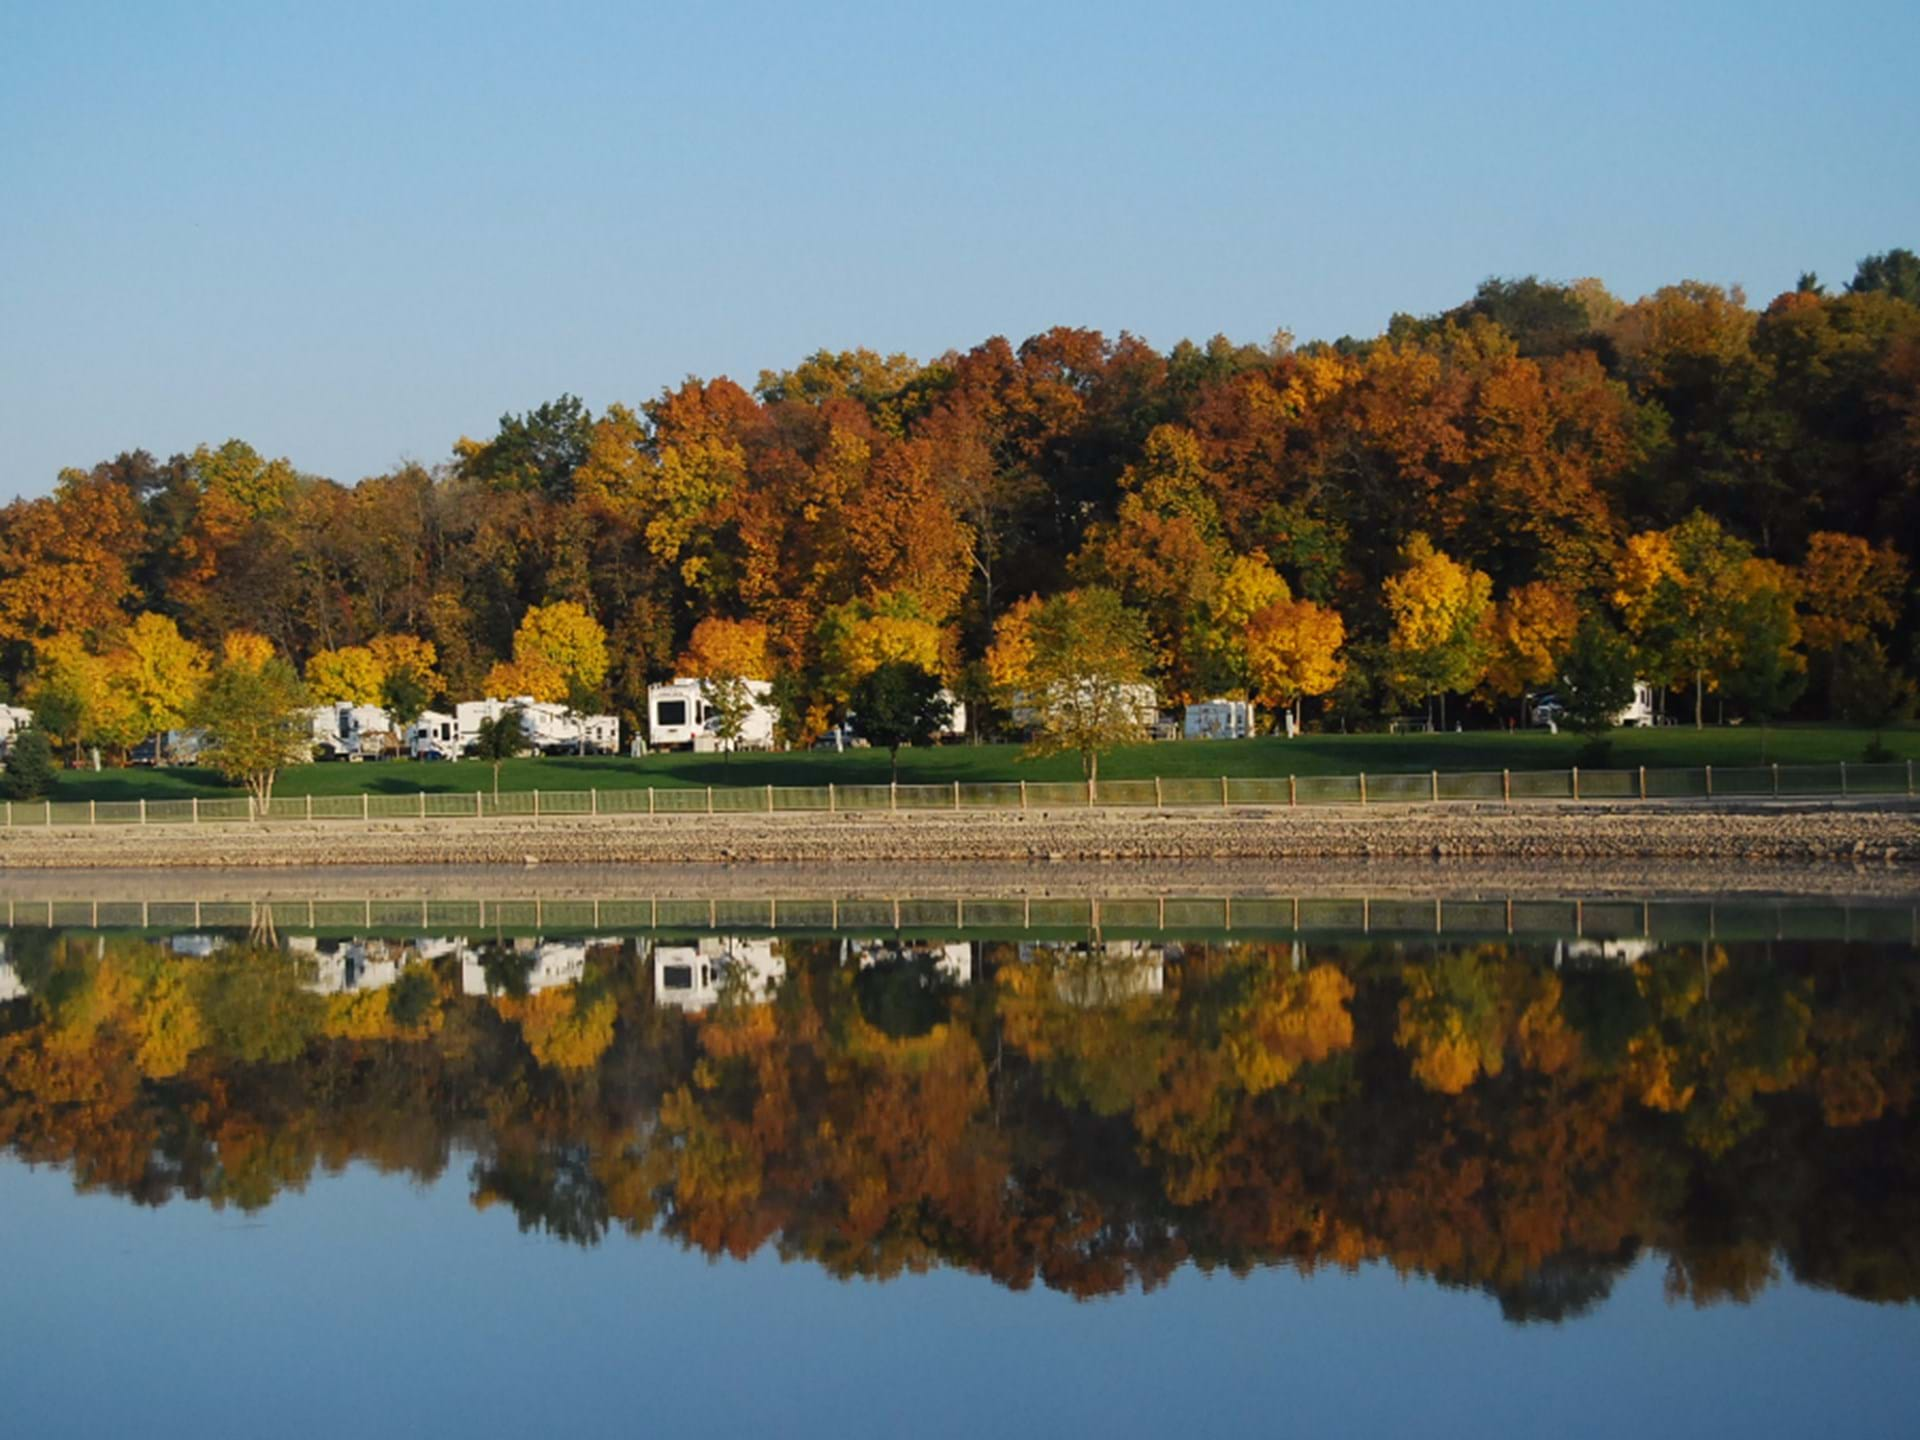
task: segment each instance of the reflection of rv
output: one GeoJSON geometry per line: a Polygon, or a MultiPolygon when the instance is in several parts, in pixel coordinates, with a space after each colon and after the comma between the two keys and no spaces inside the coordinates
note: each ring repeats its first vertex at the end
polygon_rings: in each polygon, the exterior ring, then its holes
{"type": "Polygon", "coordinates": [[[1652,939],[1623,937],[1605,939],[1583,938],[1556,941],[1554,960],[1556,967],[1568,962],[1604,962],[1630,967],[1658,948],[1652,939]]]}
{"type": "Polygon", "coordinates": [[[902,941],[886,938],[844,940],[842,950],[842,963],[854,962],[861,970],[887,963],[924,959],[931,960],[935,972],[956,985],[969,985],[973,979],[973,945],[969,942],[934,942],[902,941]]]}
{"type": "MultiPolygon", "coordinates": [[[[591,938],[580,941],[542,941],[522,936],[512,942],[512,951],[528,966],[524,986],[529,994],[574,986],[584,978],[588,951],[595,946],[619,943],[614,940],[591,938]]],[[[489,993],[484,958],[480,952],[463,946],[460,950],[463,994],[483,997],[489,993]]]]}
{"type": "Polygon", "coordinates": [[[691,1011],[702,1011],[718,1003],[726,991],[730,975],[740,986],[742,998],[758,1000],[770,999],[787,972],[784,958],[775,952],[773,940],[730,937],[703,937],[689,943],[656,944],[654,952],[655,1004],[691,1011]]]}
{"type": "Polygon", "coordinates": [[[1184,709],[1183,734],[1185,739],[1246,739],[1254,735],[1255,707],[1251,702],[1242,700],[1216,699],[1190,703],[1184,709]]]}
{"type": "Polygon", "coordinates": [[[4,940],[0,940],[0,1004],[23,998],[29,993],[14,967],[5,957],[6,953],[4,940]]]}
{"type": "Polygon", "coordinates": [[[1055,966],[1055,992],[1063,1002],[1087,1009],[1163,993],[1166,962],[1170,953],[1178,959],[1178,948],[1141,940],[1109,940],[1060,945],[1043,942],[1021,942],[1018,953],[1023,964],[1051,960],[1055,966]]]}
{"type": "MultiPolygon", "coordinates": [[[[714,731],[715,714],[709,698],[707,681],[678,676],[670,682],[649,687],[647,741],[654,749],[687,749],[710,752],[727,747],[714,731]]],[[[771,749],[778,714],[770,702],[772,684],[763,680],[744,680],[753,702],[743,723],[737,749],[771,749]]]]}
{"type": "Polygon", "coordinates": [[[325,940],[309,936],[289,936],[285,946],[290,954],[305,960],[311,967],[310,976],[301,987],[313,994],[332,995],[379,990],[391,987],[417,955],[413,947],[405,943],[382,940],[325,940]]]}
{"type": "Polygon", "coordinates": [[[175,955],[192,958],[206,958],[227,947],[227,940],[219,936],[201,933],[177,934],[168,939],[167,948],[175,955]]]}

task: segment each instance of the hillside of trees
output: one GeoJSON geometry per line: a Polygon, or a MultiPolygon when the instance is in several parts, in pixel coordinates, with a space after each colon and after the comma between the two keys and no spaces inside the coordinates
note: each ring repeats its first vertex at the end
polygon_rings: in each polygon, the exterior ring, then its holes
{"type": "Polygon", "coordinates": [[[1906,706],[1919,621],[1909,567],[1920,533],[1920,257],[1897,249],[1862,261],[1852,282],[1829,291],[1814,277],[1757,308],[1738,291],[1687,281],[1626,303],[1595,281],[1488,280],[1467,303],[1363,341],[1177,344],[1164,354],[1135,337],[1059,328],[1015,344],[998,337],[925,363],[861,350],[816,354],[753,385],[699,379],[597,416],[569,395],[504,418],[491,438],[457,440],[449,460],[341,484],[232,440],[162,460],[141,450],[61,473],[54,493],[0,509],[0,696],[30,701],[53,685],[104,714],[116,684],[146,707],[124,733],[152,730],[233,634],[260,635],[326,699],[379,690],[359,657],[398,654],[432,699],[471,699],[510,681],[639,717],[648,685],[720,652],[777,680],[791,739],[818,733],[874,664],[904,658],[934,670],[965,697],[983,699],[1045,599],[1072,591],[1114,594],[1137,622],[1163,700],[1241,693],[1342,725],[1449,703],[1478,723],[1505,722],[1524,692],[1557,683],[1584,619],[1623,641],[1678,714],[1896,719],[1906,706]],[[526,637],[530,614],[570,623],[583,612],[601,662],[561,666],[526,637]]]}

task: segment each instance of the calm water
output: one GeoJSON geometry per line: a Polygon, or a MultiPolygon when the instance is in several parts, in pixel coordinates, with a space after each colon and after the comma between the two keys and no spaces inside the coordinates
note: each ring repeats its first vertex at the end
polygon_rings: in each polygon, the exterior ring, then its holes
{"type": "Polygon", "coordinates": [[[904,902],[804,897],[670,903],[616,895],[539,902],[537,931],[497,897],[252,902],[159,890],[0,912],[0,1274],[5,1435],[661,1432],[928,1433],[1912,1434],[1920,1427],[1920,1136],[1914,1110],[1920,989],[1912,904],[1878,901],[1293,897],[1183,899],[999,896],[904,902]]]}

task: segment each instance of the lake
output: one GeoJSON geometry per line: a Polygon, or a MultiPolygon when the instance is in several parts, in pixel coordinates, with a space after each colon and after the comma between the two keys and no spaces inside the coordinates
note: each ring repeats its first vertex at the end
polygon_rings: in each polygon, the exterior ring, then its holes
{"type": "Polygon", "coordinates": [[[1915,1126],[1920,904],[1894,886],[1725,894],[1479,885],[1315,889],[1122,883],[767,888],[738,872],[709,884],[462,882],[77,877],[0,885],[0,1260],[10,1300],[0,1330],[9,1435],[764,1431],[780,1434],[1915,1433],[1920,1427],[1920,1129],[1915,1126]]]}

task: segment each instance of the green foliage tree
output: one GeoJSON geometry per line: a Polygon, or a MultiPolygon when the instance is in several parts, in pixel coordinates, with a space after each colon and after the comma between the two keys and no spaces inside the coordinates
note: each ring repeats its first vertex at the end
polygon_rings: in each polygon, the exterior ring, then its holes
{"type": "Polygon", "coordinates": [[[1617,715],[1633,701],[1635,677],[1634,656],[1630,642],[1603,619],[1591,615],[1582,620],[1560,669],[1568,725],[1588,738],[1590,745],[1598,746],[1603,735],[1615,725],[1617,715]]]}
{"type": "Polygon", "coordinates": [[[381,683],[382,703],[404,745],[415,724],[426,709],[431,698],[426,682],[415,671],[403,669],[389,672],[381,683]]]}
{"type": "Polygon", "coordinates": [[[492,784],[494,799],[498,802],[500,769],[505,762],[527,752],[530,746],[524,723],[524,710],[518,705],[505,707],[497,716],[482,719],[477,729],[474,750],[476,757],[490,764],[492,769],[492,784]]]}
{"type": "Polygon", "coordinates": [[[1917,703],[1914,683],[1893,664],[1880,640],[1870,636],[1842,645],[1832,657],[1831,692],[1835,713],[1844,721],[1874,730],[1867,759],[1890,758],[1882,742],[1882,734],[1888,726],[1911,720],[1917,703]]]}
{"type": "Polygon", "coordinates": [[[889,749],[892,779],[897,781],[898,752],[903,744],[928,744],[951,719],[953,702],[943,693],[939,678],[921,667],[901,660],[882,664],[855,684],[849,704],[862,735],[871,743],[889,749]]]}
{"type": "Polygon", "coordinates": [[[1152,717],[1149,676],[1151,643],[1146,620],[1110,589],[1091,587],[1059,595],[1022,614],[1013,634],[1004,622],[995,648],[1004,658],[989,657],[989,665],[1011,697],[1016,714],[1029,716],[1034,730],[1027,752],[1036,757],[1077,751],[1087,780],[1095,782],[1101,752],[1144,739],[1152,717]]]}
{"type": "Polygon", "coordinates": [[[586,744],[586,717],[597,712],[603,702],[602,688],[576,672],[567,676],[565,706],[566,714],[576,727],[576,753],[584,757],[586,744]]]}
{"type": "Polygon", "coordinates": [[[1807,686],[1806,661],[1791,648],[1798,635],[1791,596],[1781,588],[1749,588],[1736,595],[1729,615],[1738,649],[1737,658],[1722,676],[1722,688],[1728,699],[1762,725],[1762,761],[1766,759],[1767,727],[1787,711],[1807,686]]]}
{"type": "Polygon", "coordinates": [[[9,800],[31,800],[44,798],[51,792],[55,778],[55,766],[52,743],[47,734],[36,725],[15,732],[7,751],[4,775],[0,775],[0,790],[9,800]]]}
{"type": "Polygon", "coordinates": [[[84,699],[72,688],[64,683],[43,687],[33,703],[34,727],[42,731],[52,740],[76,749],[80,743],[85,714],[84,699]]]}
{"type": "Polygon", "coordinates": [[[1859,262],[1854,279],[1848,284],[1848,290],[1853,293],[1883,292],[1920,307],[1920,256],[1905,248],[1895,248],[1886,252],[1869,256],[1859,262]]]}
{"type": "Polygon", "coordinates": [[[243,783],[262,814],[268,806],[279,770],[306,757],[309,735],[305,714],[309,697],[298,675],[288,663],[276,657],[258,665],[231,661],[216,670],[199,697],[192,719],[208,734],[203,758],[228,781],[243,783]]]}
{"type": "Polygon", "coordinates": [[[722,742],[723,765],[730,765],[731,754],[740,742],[754,705],[754,697],[745,679],[737,675],[722,674],[708,677],[703,684],[704,695],[711,711],[711,726],[713,734],[722,742]]]}

